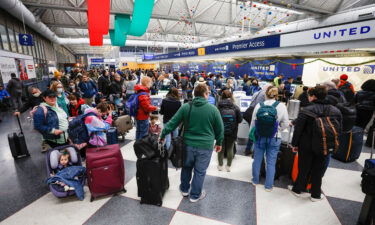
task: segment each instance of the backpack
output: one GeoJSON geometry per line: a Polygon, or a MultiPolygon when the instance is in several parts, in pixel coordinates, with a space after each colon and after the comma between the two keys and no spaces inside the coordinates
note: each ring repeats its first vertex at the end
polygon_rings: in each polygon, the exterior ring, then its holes
{"type": "Polygon", "coordinates": [[[139,92],[141,93],[134,94],[130,96],[125,105],[126,108],[129,113],[130,116],[135,117],[136,117],[138,111],[139,105],[139,101],[138,97],[142,95],[147,95],[147,93],[145,92],[139,92]]]}
{"type": "Polygon", "coordinates": [[[350,87],[351,85],[352,84],[348,82],[346,83],[338,89],[344,94],[345,99],[349,102],[353,102],[354,98],[354,94],[350,87]]]}
{"type": "Polygon", "coordinates": [[[339,122],[337,120],[333,119],[329,116],[329,108],[328,113],[324,112],[322,115],[318,115],[312,112],[303,110],[300,112],[306,115],[314,118],[313,125],[312,137],[312,141],[314,144],[312,147],[313,152],[318,155],[322,155],[326,156],[330,153],[336,152],[339,146],[339,133],[338,133],[340,126],[339,122]]]}
{"type": "Polygon", "coordinates": [[[341,112],[343,117],[342,122],[342,130],[343,132],[347,132],[351,131],[354,125],[355,125],[357,114],[356,114],[357,112],[355,107],[350,105],[350,103],[338,103],[336,106],[340,111],[341,112]]]}
{"type": "Polygon", "coordinates": [[[186,79],[182,78],[180,82],[181,82],[181,87],[184,91],[185,90],[188,88],[189,81],[186,79]]]}
{"type": "Polygon", "coordinates": [[[232,107],[228,107],[220,109],[220,113],[223,121],[224,127],[224,135],[232,135],[235,130],[237,125],[236,114],[235,109],[232,107]]]}
{"type": "Polygon", "coordinates": [[[93,112],[91,112],[86,114],[80,115],[76,117],[71,121],[69,123],[68,131],[69,137],[75,145],[76,144],[88,143],[90,139],[87,128],[85,124],[85,118],[88,116],[95,116],[97,115],[93,112]]]}
{"type": "Polygon", "coordinates": [[[34,115],[38,108],[41,107],[43,110],[44,116],[46,120],[47,112],[48,110],[46,106],[42,105],[37,105],[39,106],[35,106],[30,112],[30,116],[32,119],[34,115]]]}
{"type": "Polygon", "coordinates": [[[256,129],[256,134],[257,136],[270,138],[274,137],[277,132],[278,128],[277,113],[276,107],[280,103],[277,101],[271,105],[265,105],[263,101],[260,103],[260,107],[257,112],[256,117],[256,121],[255,125],[256,129]]]}

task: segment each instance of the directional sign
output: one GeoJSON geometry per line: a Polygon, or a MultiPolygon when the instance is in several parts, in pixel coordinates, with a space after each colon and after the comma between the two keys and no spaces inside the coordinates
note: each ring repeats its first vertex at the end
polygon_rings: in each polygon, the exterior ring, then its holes
{"type": "Polygon", "coordinates": [[[33,42],[32,35],[28,34],[19,34],[19,41],[20,45],[29,46],[33,46],[33,42]]]}

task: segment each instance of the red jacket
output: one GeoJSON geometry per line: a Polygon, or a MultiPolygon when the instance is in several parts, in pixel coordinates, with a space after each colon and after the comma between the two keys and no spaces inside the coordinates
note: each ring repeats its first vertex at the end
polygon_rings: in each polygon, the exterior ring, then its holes
{"type": "Polygon", "coordinates": [[[84,112],[81,111],[81,105],[85,104],[84,100],[81,97],[78,101],[76,106],[75,107],[72,105],[70,103],[68,107],[69,109],[70,116],[75,117],[84,113],[84,112]]]}
{"type": "Polygon", "coordinates": [[[348,87],[353,91],[351,92],[355,93],[354,86],[349,82],[344,80],[340,80],[340,84],[338,85],[338,89],[339,88],[347,84],[347,82],[350,86],[348,87]]]}
{"type": "Polygon", "coordinates": [[[139,110],[138,108],[136,119],[139,120],[145,120],[149,119],[149,114],[154,111],[157,110],[157,107],[152,105],[151,102],[150,95],[150,91],[147,87],[140,85],[136,85],[134,88],[135,93],[145,92],[148,94],[146,95],[140,95],[138,98],[138,102],[139,110]]]}

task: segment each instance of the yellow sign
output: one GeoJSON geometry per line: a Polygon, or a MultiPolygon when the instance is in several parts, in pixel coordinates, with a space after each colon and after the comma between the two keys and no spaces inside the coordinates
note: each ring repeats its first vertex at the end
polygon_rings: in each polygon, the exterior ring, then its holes
{"type": "Polygon", "coordinates": [[[205,48],[198,48],[198,56],[204,56],[205,54],[205,48]]]}

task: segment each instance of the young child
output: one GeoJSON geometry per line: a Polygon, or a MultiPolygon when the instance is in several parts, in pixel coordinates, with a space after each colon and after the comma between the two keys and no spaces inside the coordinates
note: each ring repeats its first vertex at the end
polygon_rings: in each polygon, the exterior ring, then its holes
{"type": "MultiPolygon", "coordinates": [[[[56,170],[56,172],[59,172],[65,168],[71,165],[70,159],[70,155],[68,151],[65,148],[59,158],[59,162],[58,166],[56,170]]],[[[74,190],[74,187],[70,187],[64,183],[59,181],[55,182],[55,184],[57,184],[63,187],[64,189],[64,191],[74,190]]],[[[53,176],[56,174],[52,173],[51,176],[53,176]]]]}
{"type": "Polygon", "coordinates": [[[154,134],[159,136],[161,132],[161,127],[159,126],[160,122],[159,124],[159,119],[157,115],[150,115],[150,121],[149,132],[150,134],[154,134]]]}

